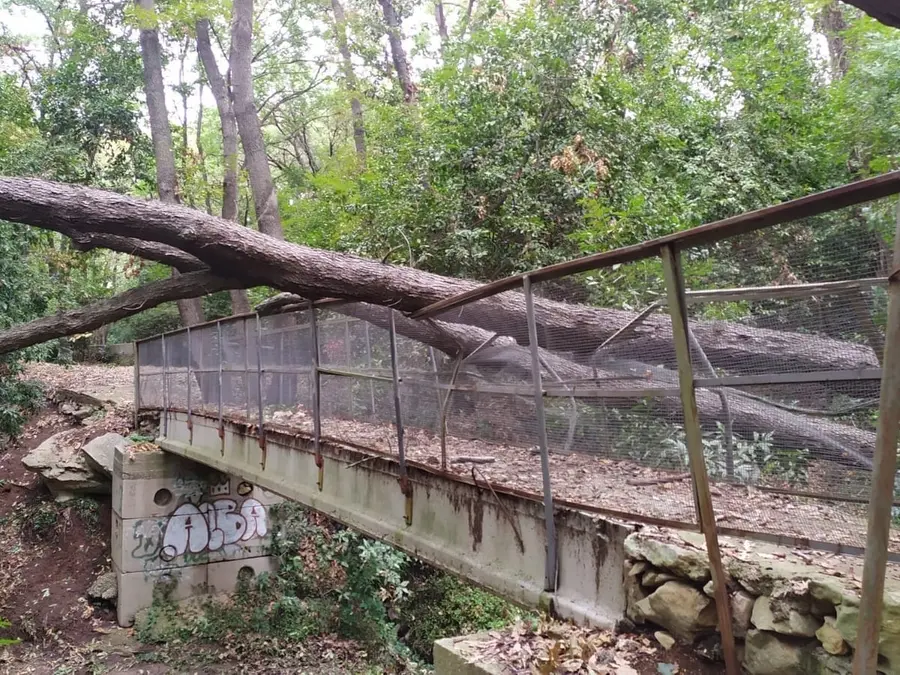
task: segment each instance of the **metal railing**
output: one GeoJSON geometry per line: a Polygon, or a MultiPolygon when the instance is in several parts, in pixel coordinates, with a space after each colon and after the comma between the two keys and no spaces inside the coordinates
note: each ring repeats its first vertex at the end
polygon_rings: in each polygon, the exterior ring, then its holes
{"type": "Polygon", "coordinates": [[[883,198],[900,192],[900,173],[894,173],[634,246],[582,258],[485,285],[407,315],[391,309],[347,301],[318,302],[282,314],[233,317],[152,338],[136,344],[136,408],[186,409],[189,421],[196,414],[251,421],[264,452],[266,424],[282,424],[312,435],[322,482],[321,441],[326,438],[397,455],[409,523],[413,494],[405,478],[408,461],[434,463],[451,472],[460,458],[475,479],[529,489],[544,501],[547,538],[545,588],[551,592],[557,583],[553,499],[593,511],[703,531],[710,559],[728,669],[736,668],[726,580],[718,545],[718,533],[734,534],[866,555],[857,664],[868,669],[876,649],[885,564],[900,542],[890,526],[900,405],[898,390],[900,336],[899,259],[886,260],[896,235],[886,220],[895,203],[883,198]],[[773,513],[792,508],[791,522],[770,522],[773,513]],[[740,287],[734,283],[756,275],[761,283],[740,287]],[[533,454],[539,454],[540,473],[530,474],[533,454]],[[472,447],[491,457],[464,457],[472,447]],[[869,502],[868,526],[858,504],[869,502]],[[881,380],[880,402],[875,399],[875,382],[881,380]],[[730,525],[750,513],[756,520],[730,525]]]}

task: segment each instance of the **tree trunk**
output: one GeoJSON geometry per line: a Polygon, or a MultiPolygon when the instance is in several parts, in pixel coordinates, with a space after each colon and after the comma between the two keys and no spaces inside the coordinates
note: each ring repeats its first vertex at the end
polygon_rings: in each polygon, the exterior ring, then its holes
{"type": "Polygon", "coordinates": [[[233,4],[232,37],[230,64],[235,117],[245,157],[260,232],[279,239],[283,239],[283,233],[275,190],[256,106],[254,102],[251,63],[252,57],[253,0],[235,0],[233,4]]]}
{"type": "Polygon", "coordinates": [[[446,45],[449,40],[449,36],[446,21],[442,0],[435,0],[435,15],[439,34],[441,42],[441,47],[442,53],[446,45]]]}
{"type": "MultiPolygon", "coordinates": [[[[92,189],[33,179],[0,177],[0,218],[79,236],[114,235],[178,247],[221,274],[239,274],[251,285],[266,285],[306,297],[344,297],[381,305],[391,305],[404,312],[413,312],[437,301],[477,287],[478,283],[280,241],[195,210],[92,189]]],[[[691,323],[691,329],[713,365],[734,374],[878,368],[878,360],[869,346],[812,335],[758,328],[722,321],[691,323]]],[[[635,317],[632,312],[536,299],[535,308],[540,342],[585,362],[602,342],[635,317]]],[[[516,292],[507,292],[448,313],[441,320],[475,325],[522,339],[527,335],[523,296],[516,292]]],[[[664,316],[650,316],[627,342],[631,359],[660,364],[673,362],[670,319],[664,316]]],[[[172,250],[160,248],[172,258],[172,250]]]]}
{"type": "Polygon", "coordinates": [[[344,10],[339,0],[331,0],[335,24],[335,37],[342,59],[342,67],[347,89],[351,96],[350,100],[352,119],[354,142],[358,161],[361,168],[365,167],[366,159],[366,142],[362,108],[358,95],[358,83],[352,62],[352,58],[346,34],[346,18],[344,10]]]}
{"type": "Polygon", "coordinates": [[[95,304],[56,314],[15,326],[0,333],[0,355],[61,337],[91,331],[169,301],[189,298],[243,285],[242,281],[220,277],[208,272],[193,272],[158,281],[136,288],[95,304]]]}
{"type": "MultiPolygon", "coordinates": [[[[181,246],[217,270],[232,270],[244,284],[265,283],[306,296],[339,295],[363,298],[409,311],[474,286],[471,282],[453,280],[407,268],[398,268],[341,254],[325,252],[285,243],[190,209],[149,202],[86,188],[65,186],[37,180],[0,178],[0,217],[58,231],[116,231],[137,237],[155,237],[165,244],[181,246]]],[[[527,377],[531,354],[513,341],[525,335],[523,298],[517,293],[508,293],[480,302],[476,312],[456,311],[442,321],[418,322],[398,316],[398,330],[450,353],[471,353],[471,345],[494,332],[513,337],[480,354],[476,367],[516,367],[527,377]],[[422,332],[436,328],[440,340],[422,332]]],[[[871,433],[854,427],[791,412],[733,390],[726,395],[738,430],[775,432],[779,442],[809,449],[819,457],[866,465],[874,440],[871,433]]],[[[774,359],[784,358],[784,349],[809,359],[811,343],[828,342],[831,348],[816,347],[823,360],[839,353],[843,367],[852,350],[872,368],[872,350],[848,343],[784,332],[736,327],[721,321],[711,332],[692,328],[699,341],[727,339],[739,328],[735,342],[764,349],[760,359],[771,350],[774,359]]],[[[610,334],[623,323],[609,321],[631,314],[537,300],[536,309],[545,337],[549,328],[568,327],[555,339],[554,350],[566,350],[565,339],[578,341],[610,334]]],[[[672,371],[633,361],[616,360],[595,369],[547,351],[543,358],[562,379],[594,380],[605,377],[610,379],[599,383],[612,392],[597,399],[632,400],[635,394],[613,391],[622,385],[620,368],[648,370],[653,386],[675,390],[678,379],[672,371]]],[[[701,414],[708,422],[726,415],[718,394],[702,389],[697,394],[701,414]]],[[[660,408],[665,414],[678,414],[677,397],[661,397],[660,408]]],[[[150,247],[150,251],[175,257],[165,246],[150,247]]],[[[378,325],[378,310],[374,307],[367,319],[378,325]]],[[[743,363],[732,355],[730,365],[743,363]]],[[[706,348],[708,355],[723,353],[706,348]]],[[[644,352],[649,361],[655,353],[644,352]]],[[[194,264],[188,255],[184,262],[194,264]]]]}
{"type": "MultiPolygon", "coordinates": [[[[154,0],[137,0],[137,5],[143,12],[144,27],[140,28],[140,40],[143,69],[144,88],[148,111],[152,141],[156,163],[157,189],[161,201],[173,204],[179,203],[173,147],[173,142],[165,98],[165,87],[163,78],[161,50],[158,33],[154,0]]],[[[195,297],[191,300],[183,300],[178,303],[179,312],[183,325],[187,326],[202,322],[204,317],[201,299],[195,297]]]]}
{"type": "Polygon", "coordinates": [[[392,61],[405,102],[414,104],[416,96],[416,89],[411,76],[406,53],[402,43],[402,32],[400,20],[396,12],[392,0],[379,0],[386,26],[386,31],[391,51],[392,61]]]}
{"type": "MultiPolygon", "coordinates": [[[[215,100],[219,117],[222,136],[223,154],[222,218],[237,223],[239,194],[238,181],[237,124],[227,84],[219,69],[211,44],[209,32],[209,22],[206,18],[196,22],[197,50],[215,100]]],[[[232,314],[242,314],[250,312],[250,305],[246,289],[231,290],[232,314]]]]}
{"type": "Polygon", "coordinates": [[[814,22],[815,29],[821,32],[826,38],[832,75],[835,80],[842,79],[847,73],[849,66],[849,62],[846,45],[844,40],[843,33],[848,27],[843,13],[842,4],[836,0],[832,0],[819,11],[814,22]]]}

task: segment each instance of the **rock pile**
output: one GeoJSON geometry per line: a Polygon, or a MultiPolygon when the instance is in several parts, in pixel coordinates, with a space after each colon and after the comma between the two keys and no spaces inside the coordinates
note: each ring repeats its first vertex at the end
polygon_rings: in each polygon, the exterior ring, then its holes
{"type": "MultiPolygon", "coordinates": [[[[751,675],[786,675],[816,673],[831,675],[849,674],[852,670],[852,647],[856,641],[859,612],[859,595],[845,579],[827,573],[820,567],[768,556],[760,559],[726,557],[724,563],[728,577],[734,634],[739,640],[744,669],[751,675]]],[[[694,645],[717,632],[717,616],[703,536],[681,532],[679,543],[667,541],[637,531],[625,540],[627,557],[625,580],[628,618],[635,623],[660,627],[681,644],[694,645]]],[[[879,671],[888,675],[900,675],[900,587],[889,585],[886,592],[879,646],[879,671]]]]}
{"type": "Polygon", "coordinates": [[[116,433],[108,433],[82,444],[79,429],[62,431],[53,435],[27,454],[22,460],[25,467],[38,473],[57,501],[65,501],[82,494],[109,494],[111,490],[112,464],[115,447],[131,445],[131,441],[116,433]]]}

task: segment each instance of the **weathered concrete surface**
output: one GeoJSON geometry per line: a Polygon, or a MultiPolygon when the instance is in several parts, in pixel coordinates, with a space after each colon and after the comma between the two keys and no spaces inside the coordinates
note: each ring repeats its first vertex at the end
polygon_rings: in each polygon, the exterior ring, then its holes
{"type": "Polygon", "coordinates": [[[268,430],[264,454],[252,428],[226,421],[223,440],[219,436],[217,418],[193,414],[193,436],[188,431],[186,413],[169,411],[167,423],[168,437],[157,442],[166,450],[226,472],[230,472],[312,508],[377,539],[381,539],[439,567],[460,574],[522,606],[547,607],[550,603],[558,616],[594,626],[612,628],[625,612],[625,594],[623,586],[624,540],[631,530],[628,526],[566,508],[555,509],[558,538],[558,586],[553,594],[544,591],[545,529],[542,503],[498,487],[493,491],[460,478],[445,476],[435,469],[410,463],[409,480],[412,490],[412,523],[405,523],[406,499],[399,486],[399,466],[394,458],[368,455],[333,443],[323,442],[322,490],[319,485],[312,440],[301,435],[268,430]]]}
{"type": "Polygon", "coordinates": [[[434,666],[434,675],[505,675],[506,670],[495,664],[481,662],[477,656],[478,642],[486,637],[477,635],[447,638],[436,641],[433,648],[434,666]]]}
{"type": "Polygon", "coordinates": [[[172,601],[210,592],[233,592],[241,576],[253,576],[264,571],[273,571],[275,562],[267,553],[272,531],[268,510],[271,505],[280,502],[281,498],[260,487],[148,446],[115,447],[114,456],[111,555],[119,587],[118,618],[121,625],[130,625],[138,611],[149,606],[161,592],[172,601]]]}

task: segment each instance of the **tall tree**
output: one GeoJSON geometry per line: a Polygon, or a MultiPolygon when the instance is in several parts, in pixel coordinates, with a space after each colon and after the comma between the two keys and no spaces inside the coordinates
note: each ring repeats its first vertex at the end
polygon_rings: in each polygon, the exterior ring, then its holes
{"type": "Polygon", "coordinates": [[[387,35],[391,51],[391,57],[405,103],[415,103],[416,95],[416,89],[410,71],[406,52],[402,42],[402,28],[400,19],[392,0],[379,0],[386,28],[387,35]]]}
{"type": "MultiPolygon", "coordinates": [[[[177,178],[173,147],[173,142],[166,103],[161,50],[157,26],[158,22],[154,0],[136,0],[140,10],[140,39],[144,78],[144,88],[148,111],[154,155],[156,160],[157,190],[161,201],[174,204],[180,201],[177,189],[177,178]]],[[[197,324],[205,320],[201,299],[197,298],[179,300],[178,307],[182,322],[186,326],[197,324]]],[[[178,274],[173,269],[173,275],[178,274]]]]}
{"type": "MultiPolygon", "coordinates": [[[[228,85],[218,66],[211,44],[209,20],[204,18],[196,21],[197,50],[215,100],[220,121],[223,150],[222,219],[237,222],[239,209],[238,165],[238,140],[237,125],[228,85]]],[[[249,312],[251,308],[245,289],[231,290],[232,311],[236,314],[249,312]]]]}
{"type": "Polygon", "coordinates": [[[253,0],[235,0],[233,6],[232,33],[230,64],[235,117],[244,153],[259,229],[263,233],[280,239],[284,239],[276,192],[267,156],[259,117],[253,95],[252,64],[253,55],[252,46],[253,0]]]}
{"type": "Polygon", "coordinates": [[[334,17],[334,23],[335,37],[342,60],[342,68],[345,81],[345,85],[351,96],[350,103],[351,107],[354,143],[357,157],[361,167],[365,167],[366,157],[366,143],[362,107],[358,95],[358,83],[352,62],[352,57],[349,47],[346,31],[346,15],[340,0],[331,0],[334,17]]]}

